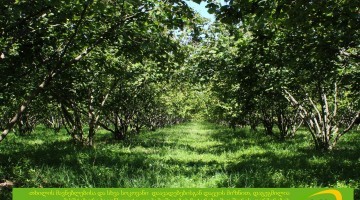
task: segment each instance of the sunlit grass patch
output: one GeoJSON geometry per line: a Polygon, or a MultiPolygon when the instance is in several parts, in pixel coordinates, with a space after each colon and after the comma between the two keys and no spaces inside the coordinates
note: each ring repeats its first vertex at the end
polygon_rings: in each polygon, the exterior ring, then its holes
{"type": "Polygon", "coordinates": [[[26,143],[29,145],[40,145],[44,144],[44,141],[39,139],[34,139],[36,140],[30,140],[26,143]]]}
{"type": "Polygon", "coordinates": [[[123,141],[113,141],[111,133],[101,130],[96,137],[96,144],[94,148],[81,147],[72,143],[69,136],[63,131],[57,134],[45,129],[28,136],[22,137],[13,134],[0,144],[0,179],[13,180],[17,187],[142,187],[148,188],[157,187],[346,187],[359,188],[360,183],[359,179],[360,157],[359,153],[360,143],[357,132],[350,132],[332,152],[318,152],[314,150],[305,130],[301,130],[294,138],[282,141],[266,136],[261,131],[255,132],[250,132],[248,127],[235,130],[213,124],[196,122],[191,122],[173,127],[168,127],[154,131],[144,131],[137,135],[131,135],[123,141]]]}

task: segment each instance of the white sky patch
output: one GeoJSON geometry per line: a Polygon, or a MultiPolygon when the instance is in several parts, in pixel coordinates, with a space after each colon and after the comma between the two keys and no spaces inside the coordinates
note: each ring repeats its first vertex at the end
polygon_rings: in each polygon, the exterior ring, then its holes
{"type": "MultiPolygon", "coordinates": [[[[209,19],[211,23],[215,21],[215,15],[213,14],[209,14],[206,7],[204,7],[208,4],[205,2],[201,2],[201,4],[198,4],[190,0],[187,0],[186,3],[197,12],[203,17],[209,19]]],[[[223,0],[219,0],[218,3],[219,1],[221,5],[226,5],[225,1],[223,0]]]]}
{"type": "Polygon", "coordinates": [[[204,2],[200,2],[202,3],[200,5],[192,1],[186,1],[187,4],[197,12],[203,17],[208,19],[212,22],[216,21],[215,20],[215,15],[213,14],[209,14],[206,7],[204,7],[208,4],[204,2]]]}

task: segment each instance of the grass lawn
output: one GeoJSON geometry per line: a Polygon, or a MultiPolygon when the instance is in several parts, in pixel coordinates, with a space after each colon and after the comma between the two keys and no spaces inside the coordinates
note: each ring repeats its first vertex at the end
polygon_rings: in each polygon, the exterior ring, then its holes
{"type": "MultiPolygon", "coordinates": [[[[69,188],[84,187],[105,187],[110,188],[125,187],[140,187],[144,188],[165,187],[173,188],[178,187],[285,187],[346,187],[357,188],[355,199],[360,199],[359,193],[360,181],[360,132],[351,132],[343,137],[335,150],[326,153],[314,151],[310,138],[305,130],[299,131],[295,138],[282,142],[266,136],[260,130],[254,134],[245,128],[234,131],[225,127],[203,122],[192,122],[172,127],[160,129],[154,132],[143,132],[139,135],[128,137],[125,141],[119,142],[113,141],[110,133],[103,131],[97,133],[96,144],[94,148],[83,147],[73,145],[68,136],[63,132],[56,134],[40,126],[32,135],[22,137],[11,134],[0,145],[0,182],[7,180],[13,181],[16,187],[65,187],[69,188]]],[[[9,189],[3,188],[0,192],[0,199],[11,199],[11,193],[9,189]]]]}

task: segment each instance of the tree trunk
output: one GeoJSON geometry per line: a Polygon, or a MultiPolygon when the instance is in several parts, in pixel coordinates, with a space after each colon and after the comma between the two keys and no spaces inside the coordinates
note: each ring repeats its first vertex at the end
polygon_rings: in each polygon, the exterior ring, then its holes
{"type": "Polygon", "coordinates": [[[272,135],[274,135],[273,130],[274,123],[272,114],[267,112],[268,111],[264,111],[262,112],[263,114],[263,119],[262,119],[265,130],[266,135],[274,136],[272,135]]]}
{"type": "Polygon", "coordinates": [[[335,146],[340,138],[352,128],[355,124],[356,119],[360,116],[360,112],[357,112],[354,116],[352,121],[344,131],[339,132],[338,125],[339,121],[336,121],[337,107],[337,85],[335,84],[333,109],[332,113],[330,110],[328,104],[329,103],[327,97],[323,88],[319,89],[319,98],[321,110],[320,112],[316,103],[307,95],[307,101],[303,102],[308,104],[307,108],[298,102],[291,94],[291,93],[285,90],[285,96],[292,105],[296,108],[300,110],[300,116],[306,124],[312,136],[316,149],[321,150],[332,150],[335,146]]]}
{"type": "Polygon", "coordinates": [[[10,131],[18,121],[21,116],[22,115],[23,115],[27,107],[35,97],[41,93],[45,87],[46,86],[47,86],[56,74],[55,72],[51,71],[50,71],[41,84],[32,92],[30,96],[28,96],[24,102],[20,105],[18,110],[11,120],[8,122],[5,129],[0,136],[0,142],[5,139],[5,138],[8,134],[10,131]]]}
{"type": "Polygon", "coordinates": [[[81,120],[81,114],[76,107],[76,105],[70,103],[70,108],[73,112],[72,114],[70,113],[69,112],[64,104],[61,105],[62,112],[64,120],[64,126],[66,130],[71,136],[74,142],[75,143],[79,143],[77,142],[83,143],[83,128],[81,120]]]}
{"type": "Polygon", "coordinates": [[[289,132],[289,127],[288,129],[289,123],[288,116],[285,115],[283,110],[279,111],[278,110],[277,117],[277,125],[280,132],[279,139],[284,141],[287,136],[289,132]]]}
{"type": "Polygon", "coordinates": [[[89,125],[88,136],[87,143],[89,146],[93,146],[95,134],[96,128],[96,117],[94,112],[93,101],[94,103],[94,98],[91,93],[89,96],[88,117],[89,117],[88,122],[88,127],[89,125]]]}

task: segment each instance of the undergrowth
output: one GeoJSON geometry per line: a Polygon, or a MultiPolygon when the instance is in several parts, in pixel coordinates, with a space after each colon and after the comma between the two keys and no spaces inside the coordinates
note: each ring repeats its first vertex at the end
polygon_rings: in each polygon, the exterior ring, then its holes
{"type": "MultiPolygon", "coordinates": [[[[300,130],[294,138],[282,141],[264,135],[261,129],[257,132],[252,132],[247,128],[239,128],[234,131],[225,127],[203,122],[193,122],[172,127],[166,128],[153,132],[145,131],[138,135],[131,135],[121,142],[113,141],[111,133],[99,130],[96,136],[96,145],[91,148],[74,145],[64,131],[56,134],[49,130],[39,126],[34,134],[19,137],[11,133],[0,145],[0,182],[7,180],[14,182],[16,188],[76,188],[80,187],[87,188],[134,188],[161,188],[166,187],[171,188],[248,187],[274,188],[279,187],[285,188],[290,187],[347,187],[356,188],[355,199],[360,199],[359,193],[360,181],[360,138],[358,132],[351,132],[343,137],[337,148],[330,152],[317,152],[312,145],[311,139],[305,130],[300,130]]],[[[11,199],[11,190],[4,188],[0,191],[0,199],[11,199]]]]}

